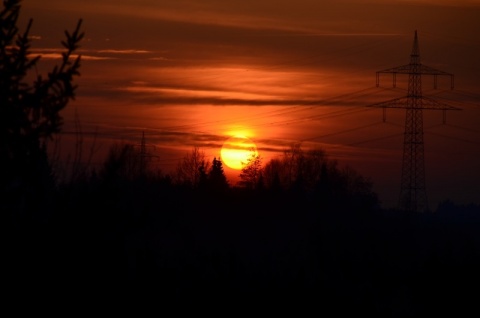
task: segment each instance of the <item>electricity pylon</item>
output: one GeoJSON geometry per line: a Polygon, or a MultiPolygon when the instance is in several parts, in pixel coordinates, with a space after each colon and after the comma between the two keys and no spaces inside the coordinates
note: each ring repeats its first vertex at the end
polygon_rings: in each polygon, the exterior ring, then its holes
{"type": "Polygon", "coordinates": [[[158,156],[150,154],[147,150],[147,146],[144,131],[142,131],[142,137],[140,145],[140,151],[139,155],[140,159],[140,163],[139,172],[142,177],[146,176],[146,171],[148,160],[151,158],[158,158],[158,156]]]}
{"type": "Polygon", "coordinates": [[[142,136],[140,148],[140,172],[141,176],[143,176],[145,175],[146,167],[146,156],[147,158],[146,144],[144,131],[142,131],[142,136]]]}
{"type": "Polygon", "coordinates": [[[371,105],[369,106],[383,108],[383,119],[385,122],[385,116],[386,108],[399,108],[406,109],[406,115],[404,135],[403,160],[402,166],[401,185],[399,204],[400,209],[410,212],[421,212],[428,211],[428,204],[425,181],[425,175],[423,117],[423,110],[443,110],[443,122],[446,123],[446,110],[460,110],[458,108],[441,103],[429,98],[422,96],[422,75],[432,75],[434,78],[434,88],[437,89],[437,76],[449,76],[451,80],[451,89],[454,89],[454,78],[453,74],[434,69],[425,65],[421,64],[418,41],[417,30],[415,32],[413,47],[410,57],[410,63],[406,65],[387,69],[376,72],[376,86],[379,87],[380,73],[388,73],[393,75],[393,87],[396,87],[396,74],[408,74],[409,78],[408,85],[408,92],[407,96],[371,105]]]}

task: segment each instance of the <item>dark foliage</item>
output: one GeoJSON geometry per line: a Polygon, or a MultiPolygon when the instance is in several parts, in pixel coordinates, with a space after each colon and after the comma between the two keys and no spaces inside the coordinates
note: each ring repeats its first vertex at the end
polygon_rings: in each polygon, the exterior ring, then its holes
{"type": "Polygon", "coordinates": [[[229,184],[226,177],[223,169],[223,165],[221,160],[214,157],[207,179],[206,178],[207,184],[207,188],[212,191],[217,192],[224,192],[228,190],[229,184]]]}
{"type": "MultiPolygon", "coordinates": [[[[320,168],[320,175],[324,178],[322,188],[298,191],[298,181],[291,189],[266,186],[256,190],[239,187],[229,187],[220,192],[188,187],[171,182],[169,176],[147,172],[148,178],[129,174],[118,166],[136,167],[140,156],[123,156],[130,147],[116,148],[114,161],[110,155],[103,172],[80,187],[63,189],[56,194],[55,215],[42,231],[26,227],[12,236],[19,241],[12,248],[15,282],[28,286],[32,283],[47,284],[74,294],[79,290],[89,290],[89,298],[103,301],[106,293],[117,302],[175,308],[187,303],[199,310],[240,307],[245,310],[260,309],[283,313],[286,309],[332,315],[368,314],[379,317],[405,317],[471,310],[476,302],[470,290],[480,282],[480,275],[476,272],[480,262],[479,212],[461,216],[455,212],[463,207],[450,203],[444,203],[436,214],[406,214],[395,211],[382,211],[372,204],[367,185],[351,186],[359,176],[350,170],[320,168]],[[318,198],[327,190],[323,197],[332,195],[327,204],[318,198]]],[[[210,170],[204,173],[206,185],[215,168],[221,171],[216,158],[210,170]]]]}
{"type": "Polygon", "coordinates": [[[76,87],[72,84],[74,76],[79,76],[80,56],[74,58],[73,54],[78,48],[83,35],[80,31],[81,19],[73,33],[65,32],[66,40],[61,42],[65,50],[62,54],[62,62],[44,77],[40,74],[31,84],[29,81],[30,71],[39,63],[40,57],[32,58],[30,52],[31,40],[29,35],[32,24],[31,19],[22,34],[17,26],[20,9],[20,1],[16,0],[3,1],[3,8],[0,13],[0,167],[1,171],[0,182],[2,192],[9,201],[7,207],[20,209],[34,201],[44,200],[48,195],[47,191],[51,186],[51,174],[46,154],[45,141],[60,130],[61,122],[60,112],[75,95],[76,87]]]}
{"type": "Polygon", "coordinates": [[[241,169],[239,185],[245,188],[251,190],[261,188],[263,183],[262,178],[262,159],[257,153],[252,153],[250,157],[248,158],[246,162],[242,162],[243,168],[241,169]]]}

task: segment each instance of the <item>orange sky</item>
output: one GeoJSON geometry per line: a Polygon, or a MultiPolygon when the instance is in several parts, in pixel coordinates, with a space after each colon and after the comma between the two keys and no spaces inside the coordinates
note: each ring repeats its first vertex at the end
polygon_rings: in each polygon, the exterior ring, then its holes
{"type": "MultiPolygon", "coordinates": [[[[79,18],[83,18],[86,35],[80,52],[83,58],[77,99],[65,109],[64,140],[71,140],[75,110],[79,115],[86,138],[98,133],[98,144],[105,150],[114,139],[139,143],[143,130],[164,171],[168,171],[193,146],[201,147],[210,158],[218,157],[221,145],[232,133],[241,130],[256,142],[260,153],[266,160],[279,155],[294,142],[301,142],[303,147],[322,147],[342,164],[348,164],[372,179],[385,206],[395,206],[399,191],[404,111],[389,110],[387,123],[383,123],[381,111],[364,107],[369,104],[405,95],[406,84],[400,80],[397,90],[391,89],[391,78],[382,76],[380,89],[375,87],[375,71],[408,63],[414,31],[418,30],[422,63],[455,74],[455,91],[449,91],[449,83],[440,81],[439,90],[434,91],[432,78],[423,78],[424,93],[463,109],[448,116],[448,125],[441,125],[441,112],[425,112],[425,146],[427,191],[432,209],[442,199],[450,198],[461,203],[480,202],[480,169],[477,158],[480,154],[480,36],[480,1],[445,1],[275,0],[254,1],[186,0],[68,0],[35,1],[24,0],[21,23],[33,17],[34,52],[43,56],[38,72],[45,72],[56,62],[64,30],[73,28],[79,18]]],[[[238,174],[226,169],[233,181],[238,174]]]]}

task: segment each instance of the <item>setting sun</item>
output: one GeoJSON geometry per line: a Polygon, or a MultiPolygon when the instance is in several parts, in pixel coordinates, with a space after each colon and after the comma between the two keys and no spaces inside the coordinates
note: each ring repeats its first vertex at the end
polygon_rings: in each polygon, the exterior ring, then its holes
{"type": "Polygon", "coordinates": [[[223,144],[221,151],[221,158],[225,165],[233,169],[237,170],[241,170],[248,159],[253,154],[258,155],[257,149],[255,143],[250,139],[244,136],[238,135],[230,138],[223,144]]]}

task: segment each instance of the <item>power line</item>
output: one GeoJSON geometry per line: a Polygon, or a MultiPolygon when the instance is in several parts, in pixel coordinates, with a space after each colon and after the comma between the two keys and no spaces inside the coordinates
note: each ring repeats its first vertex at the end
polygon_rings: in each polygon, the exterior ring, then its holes
{"type": "Polygon", "coordinates": [[[459,137],[446,135],[438,133],[427,131],[428,134],[439,136],[444,138],[453,139],[451,140],[461,141],[466,143],[470,143],[476,145],[480,145],[480,142],[476,141],[469,140],[462,138],[459,137]]]}

